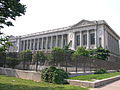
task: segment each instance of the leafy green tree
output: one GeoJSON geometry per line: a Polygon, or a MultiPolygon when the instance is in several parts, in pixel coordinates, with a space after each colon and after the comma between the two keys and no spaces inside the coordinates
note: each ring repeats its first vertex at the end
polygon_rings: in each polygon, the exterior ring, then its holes
{"type": "Polygon", "coordinates": [[[54,63],[58,64],[59,62],[59,65],[61,61],[62,63],[63,59],[63,49],[62,49],[59,47],[54,47],[52,51],[52,55],[53,57],[54,63]]]}
{"type": "MultiPolygon", "coordinates": [[[[26,6],[21,4],[20,1],[21,0],[0,0],[0,29],[1,30],[1,28],[4,28],[4,26],[13,26],[13,25],[12,21],[16,20],[16,16],[17,17],[24,15],[26,10],[26,6]]],[[[9,47],[10,45],[11,47],[11,44],[8,40],[9,37],[8,36],[2,37],[3,33],[1,33],[1,31],[0,30],[0,36],[1,36],[0,39],[0,52],[4,52],[3,51],[5,52],[9,47]]]]}
{"type": "MultiPolygon", "coordinates": [[[[87,50],[83,47],[78,47],[76,51],[73,53],[73,58],[72,56],[73,60],[75,60],[76,67],[76,71],[77,73],[78,61],[80,60],[80,56],[90,57],[89,56],[89,51],[87,50]]],[[[84,64],[84,72],[85,70],[85,62],[84,64]]]]}
{"type": "Polygon", "coordinates": [[[18,65],[21,61],[19,57],[18,58],[19,54],[20,53],[14,52],[7,52],[6,55],[6,63],[9,67],[14,69],[16,65],[18,65]]]}
{"type": "Polygon", "coordinates": [[[107,60],[110,55],[108,54],[110,53],[109,50],[105,49],[101,47],[99,47],[99,48],[91,50],[90,51],[90,57],[104,60],[107,60]]]}
{"type": "Polygon", "coordinates": [[[7,51],[10,46],[12,46],[12,43],[8,41],[9,37],[10,36],[6,36],[2,37],[1,35],[0,42],[0,52],[4,52],[7,51]]]}
{"type": "Polygon", "coordinates": [[[89,57],[89,51],[87,50],[83,47],[78,47],[76,51],[75,50],[74,55],[83,56],[89,57]]]}
{"type": "Polygon", "coordinates": [[[21,15],[25,14],[26,6],[21,4],[20,1],[21,0],[0,0],[0,28],[4,28],[4,25],[11,26],[13,26],[12,20],[16,20],[17,15],[18,16],[22,16],[21,15]]]}
{"type": "Polygon", "coordinates": [[[20,54],[20,57],[23,61],[23,69],[29,69],[28,68],[28,67],[32,60],[32,51],[30,50],[24,50],[26,51],[22,51],[20,54]],[[26,67],[27,64],[27,68],[26,67]]]}
{"type": "Polygon", "coordinates": [[[64,60],[66,68],[66,73],[67,71],[67,64],[71,58],[71,57],[74,52],[73,50],[69,49],[69,44],[65,46],[64,45],[63,52],[64,60]]]}
{"type": "Polygon", "coordinates": [[[40,62],[41,63],[45,62],[46,58],[46,57],[42,51],[37,51],[34,55],[34,59],[36,62],[36,72],[38,69],[38,63],[40,62]]]}

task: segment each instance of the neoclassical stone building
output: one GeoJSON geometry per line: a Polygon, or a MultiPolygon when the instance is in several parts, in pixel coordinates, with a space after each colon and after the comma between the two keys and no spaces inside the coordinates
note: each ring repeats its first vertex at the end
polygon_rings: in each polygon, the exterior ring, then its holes
{"type": "Polygon", "coordinates": [[[36,33],[25,35],[19,36],[13,37],[15,36],[11,36],[10,40],[13,44],[14,45],[9,48],[10,53],[11,52],[18,52],[29,49],[33,51],[38,51],[38,50],[42,51],[47,52],[47,53],[51,51],[53,47],[60,47],[62,48],[70,42],[70,48],[74,50],[79,46],[82,46],[88,48],[86,49],[91,49],[96,48],[100,46],[101,46],[106,49],[108,49],[111,53],[110,60],[119,60],[119,40],[120,38],[113,30],[104,20],[94,21],[83,20],[79,22],[78,23],[68,27],[66,27],[50,30],[36,33]]]}

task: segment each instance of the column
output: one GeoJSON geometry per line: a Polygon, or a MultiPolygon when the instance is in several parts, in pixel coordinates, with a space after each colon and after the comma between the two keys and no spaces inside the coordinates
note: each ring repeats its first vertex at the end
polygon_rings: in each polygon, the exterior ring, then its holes
{"type": "Polygon", "coordinates": [[[89,38],[90,40],[89,34],[89,30],[87,30],[87,49],[89,49],[90,45],[90,43],[89,40],[90,42],[89,38]]]}
{"type": "Polygon", "coordinates": [[[47,52],[48,47],[47,49],[48,43],[48,37],[46,37],[46,45],[45,48],[47,52]]]}
{"type": "Polygon", "coordinates": [[[31,50],[31,46],[32,40],[30,38],[30,45],[29,49],[31,50]]]}
{"type": "Polygon", "coordinates": [[[37,46],[37,50],[39,50],[39,37],[38,39],[37,46]]]}
{"type": "Polygon", "coordinates": [[[58,47],[58,34],[56,37],[56,47],[58,47]]]}
{"type": "Polygon", "coordinates": [[[82,31],[80,31],[80,47],[82,47],[82,31]]]}
{"type": "Polygon", "coordinates": [[[43,49],[43,36],[42,38],[41,49],[42,51],[43,49]]]}
{"type": "Polygon", "coordinates": [[[34,41],[33,46],[33,52],[35,49],[35,39],[32,40],[34,40],[33,43],[34,41]]]}
{"type": "Polygon", "coordinates": [[[97,48],[97,31],[95,29],[95,48],[97,48]]]}
{"type": "Polygon", "coordinates": [[[51,49],[52,51],[52,46],[53,40],[53,36],[51,36],[51,49]]]}
{"type": "Polygon", "coordinates": [[[61,48],[63,48],[63,35],[61,35],[61,48]]]}
{"type": "Polygon", "coordinates": [[[25,39],[23,42],[23,52],[25,49],[25,39]]]}
{"type": "Polygon", "coordinates": [[[27,39],[26,48],[28,51],[28,41],[27,39]]]}

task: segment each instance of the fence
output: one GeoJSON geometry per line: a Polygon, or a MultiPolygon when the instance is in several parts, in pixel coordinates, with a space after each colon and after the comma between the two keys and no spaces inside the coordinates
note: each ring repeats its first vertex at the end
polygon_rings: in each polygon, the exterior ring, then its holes
{"type": "MultiPolygon", "coordinates": [[[[62,61],[55,61],[54,58],[50,60],[49,61],[46,57],[46,59],[41,61],[34,60],[33,56],[32,59],[33,60],[21,60],[20,57],[20,53],[15,52],[9,53],[0,53],[0,67],[5,67],[19,69],[32,70],[41,71],[43,69],[52,65],[53,66],[57,66],[55,67],[61,68],[68,72],[80,72],[93,71],[97,69],[102,68],[109,70],[119,70],[120,68],[120,62],[116,62],[108,61],[97,59],[92,59],[87,57],[81,56],[79,56],[73,59],[71,54],[71,56],[65,56],[62,61]]],[[[51,54],[47,55],[46,53],[46,56],[48,56],[51,54]]]]}

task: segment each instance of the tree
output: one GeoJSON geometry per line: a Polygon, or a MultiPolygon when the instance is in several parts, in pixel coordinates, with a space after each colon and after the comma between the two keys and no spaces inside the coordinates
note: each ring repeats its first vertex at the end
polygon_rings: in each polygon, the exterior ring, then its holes
{"type": "Polygon", "coordinates": [[[0,0],[0,28],[4,28],[4,25],[11,26],[13,26],[12,20],[16,20],[17,15],[18,16],[22,16],[21,15],[25,14],[26,6],[21,4],[20,1],[21,0],[0,0]]]}
{"type": "Polygon", "coordinates": [[[110,55],[108,54],[110,53],[109,50],[105,49],[101,47],[99,47],[99,48],[91,50],[90,56],[93,58],[102,59],[103,60],[107,60],[110,55]]]}
{"type": "Polygon", "coordinates": [[[6,52],[4,51],[8,50],[9,46],[12,46],[12,43],[8,41],[9,37],[10,36],[6,36],[2,37],[1,35],[0,42],[0,52],[6,52]]]}
{"type": "Polygon", "coordinates": [[[54,62],[54,63],[59,64],[60,64],[61,61],[62,63],[63,59],[63,49],[62,49],[59,47],[54,47],[52,50],[52,54],[54,62]]]}
{"type": "MultiPolygon", "coordinates": [[[[13,26],[13,25],[12,21],[15,20],[17,19],[15,18],[25,14],[26,8],[26,6],[21,4],[20,1],[21,0],[0,0],[0,29],[1,30],[2,27],[3,29],[5,25],[8,26],[13,26]]],[[[10,42],[8,42],[8,38],[10,38],[8,36],[2,37],[1,35],[4,33],[1,33],[1,31],[0,30],[0,34],[1,38],[0,36],[0,52],[1,52],[5,51],[4,52],[9,48],[7,47],[11,46],[10,42]]]]}
{"type": "Polygon", "coordinates": [[[9,52],[7,53],[6,54],[6,63],[9,67],[14,69],[16,65],[18,65],[21,61],[18,56],[18,53],[16,52],[9,52]]]}
{"type": "Polygon", "coordinates": [[[67,66],[69,65],[67,65],[69,61],[70,60],[72,55],[74,52],[73,50],[69,49],[69,45],[71,45],[69,44],[65,46],[64,46],[63,50],[64,62],[65,60],[66,71],[67,73],[67,66]]]}
{"type": "Polygon", "coordinates": [[[75,50],[74,55],[83,56],[89,57],[89,51],[87,50],[83,47],[78,47],[76,51],[75,50]]]}
{"type": "Polygon", "coordinates": [[[28,67],[32,60],[32,51],[30,50],[24,50],[26,51],[22,51],[20,54],[20,57],[23,61],[23,69],[29,69],[28,68],[28,67]],[[27,68],[26,67],[27,64],[27,68]]]}
{"type": "Polygon", "coordinates": [[[36,62],[36,72],[37,70],[39,61],[41,63],[45,62],[46,58],[46,57],[42,51],[38,51],[34,54],[34,58],[36,62]]]}
{"type": "MultiPolygon", "coordinates": [[[[75,60],[76,67],[76,71],[77,73],[78,60],[80,60],[80,56],[90,57],[89,56],[89,51],[87,50],[83,47],[78,47],[77,49],[73,54],[73,60],[75,60]]],[[[84,72],[85,70],[85,61],[84,63],[84,72]]]]}

